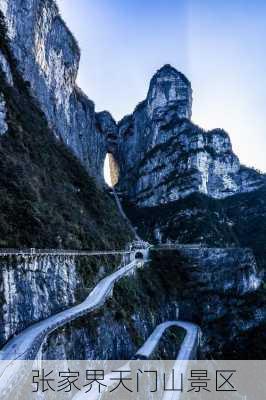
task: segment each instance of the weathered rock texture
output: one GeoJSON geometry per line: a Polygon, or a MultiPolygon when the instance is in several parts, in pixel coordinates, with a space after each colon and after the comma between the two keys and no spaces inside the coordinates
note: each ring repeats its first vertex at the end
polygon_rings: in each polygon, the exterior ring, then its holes
{"type": "MultiPolygon", "coordinates": [[[[266,322],[266,312],[259,288],[261,281],[252,252],[247,249],[207,249],[186,249],[179,251],[168,251],[154,252],[152,264],[137,272],[134,276],[124,279],[115,286],[112,297],[101,309],[90,314],[90,318],[82,318],[53,333],[43,347],[43,357],[47,359],[127,359],[132,357],[158,324],[167,320],[183,319],[198,323],[202,330],[201,357],[223,357],[225,345],[232,358],[245,356],[239,352],[244,334],[252,335],[256,329],[266,322]]],[[[257,354],[262,343],[258,343],[256,348],[247,349],[245,359],[257,354]]]]}
{"type": "Polygon", "coordinates": [[[190,83],[184,75],[167,64],[157,72],[152,79],[146,100],[138,105],[133,114],[124,118],[119,124],[119,145],[118,154],[121,173],[119,187],[132,200],[140,207],[148,207],[171,202],[185,197],[194,192],[199,192],[215,198],[223,198],[241,192],[248,192],[256,189],[265,183],[265,178],[255,171],[241,166],[237,157],[233,152],[229,136],[225,131],[218,129],[207,132],[197,126],[191,122],[192,92],[190,83]]]}
{"type": "Polygon", "coordinates": [[[76,292],[79,282],[74,260],[69,257],[43,257],[31,256],[33,257],[6,259],[1,258],[0,263],[1,267],[0,280],[0,297],[1,301],[0,312],[0,343],[3,343],[15,334],[33,323],[48,317],[65,308],[72,306],[75,302],[76,292]]]}
{"type": "MultiPolygon", "coordinates": [[[[49,127],[46,118],[34,96],[29,92],[29,88],[19,72],[7,37],[3,17],[0,11],[0,162],[1,166],[0,185],[0,247],[10,247],[19,249],[27,247],[48,248],[122,249],[132,237],[112,198],[96,184],[94,180],[63,142],[56,139],[54,133],[49,127]]],[[[0,346],[13,335],[33,323],[72,305],[74,301],[81,301],[95,285],[98,280],[118,266],[120,262],[120,257],[92,257],[80,259],[76,266],[69,258],[45,257],[6,260],[2,254],[0,258],[1,269],[0,276],[0,346]],[[81,284],[76,295],[77,284],[80,279],[81,284]]]]}
{"type": "MultiPolygon", "coordinates": [[[[99,182],[103,184],[103,163],[106,152],[106,143],[105,138],[96,128],[96,120],[94,104],[76,85],[76,79],[79,65],[80,51],[77,42],[61,18],[55,0],[0,0],[0,9],[4,14],[13,51],[24,79],[30,83],[32,93],[38,100],[48,120],[50,126],[58,138],[62,139],[66,144],[70,146],[89,171],[99,182]]],[[[7,69],[5,61],[0,54],[0,63],[7,69]]]]}
{"type": "MultiPolygon", "coordinates": [[[[261,275],[258,271],[255,258],[251,250],[240,248],[231,249],[215,248],[190,249],[186,248],[179,251],[180,270],[184,280],[185,290],[179,297],[180,319],[186,318],[191,321],[198,322],[202,330],[201,357],[226,358],[248,359],[254,357],[263,358],[263,342],[259,338],[256,347],[245,348],[245,335],[252,337],[266,323],[265,296],[263,292],[261,275]]],[[[165,262],[161,252],[161,263],[165,262]]]]}
{"type": "MultiPolygon", "coordinates": [[[[0,11],[4,14],[11,45],[12,53],[6,39],[1,13],[0,40],[0,136],[1,189],[0,204],[0,246],[48,245],[81,248],[114,248],[122,246],[132,237],[109,197],[101,191],[76,159],[63,145],[68,145],[98,182],[103,185],[103,164],[106,153],[110,152],[119,165],[120,175],[118,187],[142,214],[132,214],[132,220],[154,241],[178,240],[182,242],[207,242],[210,246],[251,245],[262,269],[265,261],[265,177],[254,170],[243,167],[234,153],[227,133],[219,129],[206,132],[192,123],[192,86],[185,76],[168,65],[160,69],[152,79],[146,100],[138,105],[133,114],[126,117],[117,125],[108,112],[95,113],[94,105],[75,84],[80,56],[78,45],[61,18],[54,0],[0,0],[0,11]],[[224,202],[234,199],[230,204],[224,202]]],[[[252,252],[242,249],[213,248],[174,254],[160,254],[152,266],[125,280],[115,289],[113,297],[104,307],[87,318],[74,322],[50,336],[44,349],[44,358],[129,358],[158,324],[168,319],[176,319],[179,312],[181,317],[199,323],[203,330],[202,352],[204,356],[223,357],[226,351],[240,358],[244,334],[248,340],[265,321],[265,300],[259,286],[261,282],[252,252]]],[[[47,260],[17,261],[13,264],[3,263],[1,271],[1,331],[0,338],[2,342],[31,323],[74,303],[77,284],[77,271],[71,261],[47,260]]],[[[95,283],[98,264],[91,263],[80,273],[84,289],[95,283]]]]}
{"type": "Polygon", "coordinates": [[[8,126],[6,122],[6,114],[7,110],[6,107],[6,103],[3,95],[1,93],[0,96],[0,135],[2,135],[6,133],[8,129],[8,126]]]}
{"type": "MultiPolygon", "coordinates": [[[[47,119],[38,102],[29,89],[29,86],[22,77],[11,49],[12,40],[8,40],[5,24],[6,20],[0,11],[0,159],[1,166],[0,189],[0,247],[27,247],[52,248],[56,247],[81,248],[120,248],[122,236],[119,232],[120,223],[128,230],[113,201],[104,190],[97,185],[94,178],[86,172],[84,167],[66,144],[56,138],[54,131],[48,126],[47,119]],[[119,242],[111,244],[115,236],[119,242]],[[113,229],[108,229],[113,222],[113,229]]],[[[94,143],[92,149],[95,161],[101,152],[101,159],[105,157],[100,144],[94,143]]],[[[25,17],[20,25],[25,29],[28,21],[25,17]]],[[[96,137],[104,137],[104,133],[99,130],[96,137]]],[[[16,15],[23,11],[15,9],[16,15]]],[[[18,2],[12,2],[14,7],[18,2]]],[[[16,37],[15,42],[21,39],[16,37]]]]}
{"type": "Polygon", "coordinates": [[[109,165],[111,185],[114,186],[118,183],[119,177],[119,168],[118,163],[116,159],[117,157],[118,135],[118,129],[117,125],[115,121],[109,112],[105,111],[96,114],[96,130],[99,134],[105,138],[106,151],[107,161],[109,165]]]}
{"type": "MultiPolygon", "coordinates": [[[[96,115],[93,102],[77,87],[76,82],[80,56],[78,44],[60,16],[58,8],[53,0],[1,0],[0,9],[5,17],[13,51],[24,79],[30,82],[31,91],[38,100],[56,136],[64,141],[75,153],[99,183],[103,184],[103,163],[107,151],[112,152],[119,165],[121,172],[120,187],[142,206],[151,206],[175,200],[188,194],[197,191],[219,198],[241,192],[251,191],[261,185],[261,177],[255,172],[241,168],[238,158],[234,155],[228,135],[223,130],[214,130],[206,133],[191,122],[192,106],[192,93],[191,84],[185,76],[168,65],[160,69],[152,79],[146,100],[138,105],[133,114],[124,118],[119,124],[119,146],[117,146],[117,126],[109,113],[105,112],[96,115]]],[[[12,85],[12,79],[4,58],[0,55],[0,62],[12,85]]]]}
{"type": "Polygon", "coordinates": [[[121,263],[121,256],[111,257],[89,257],[83,258],[67,256],[14,256],[12,257],[1,257],[0,260],[1,271],[0,276],[0,345],[2,345],[15,334],[19,333],[26,328],[34,323],[47,318],[59,312],[82,302],[88,295],[99,281],[114,271],[121,263]]]}

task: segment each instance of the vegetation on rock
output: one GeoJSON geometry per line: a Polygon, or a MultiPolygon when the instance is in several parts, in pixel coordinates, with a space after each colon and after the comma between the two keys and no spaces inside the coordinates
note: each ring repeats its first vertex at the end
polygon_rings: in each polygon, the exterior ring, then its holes
{"type": "Polygon", "coordinates": [[[46,119],[35,99],[31,96],[29,83],[23,81],[17,69],[16,63],[9,50],[8,41],[2,15],[0,15],[0,48],[11,67],[14,80],[14,87],[10,86],[6,83],[4,73],[0,73],[0,87],[6,101],[8,132],[0,138],[0,165],[1,169],[0,184],[0,247],[54,247],[100,249],[110,249],[122,247],[131,238],[127,227],[116,209],[114,202],[108,195],[98,188],[93,178],[89,176],[78,160],[62,142],[56,139],[54,134],[48,126],[46,119]]]}

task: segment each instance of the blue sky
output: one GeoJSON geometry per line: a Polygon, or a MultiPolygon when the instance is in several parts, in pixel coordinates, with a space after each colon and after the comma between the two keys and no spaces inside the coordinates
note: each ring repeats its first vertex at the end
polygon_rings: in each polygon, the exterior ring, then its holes
{"type": "Polygon", "coordinates": [[[224,128],[230,134],[234,149],[243,163],[266,171],[266,158],[264,154],[266,142],[265,120],[266,96],[266,53],[265,49],[266,27],[266,2],[259,0],[251,2],[244,0],[126,0],[57,0],[63,17],[79,42],[82,52],[78,83],[85,92],[95,103],[98,111],[105,109],[109,110],[117,120],[132,112],[137,103],[145,99],[150,78],[164,63],[169,63],[184,73],[191,80],[193,91],[193,121],[207,129],[218,127],[224,128]]]}

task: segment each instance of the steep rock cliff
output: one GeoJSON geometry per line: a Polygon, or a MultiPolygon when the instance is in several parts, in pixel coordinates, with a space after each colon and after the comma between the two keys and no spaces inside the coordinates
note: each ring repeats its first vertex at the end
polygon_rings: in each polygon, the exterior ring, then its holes
{"type": "Polygon", "coordinates": [[[150,242],[157,243],[200,243],[211,247],[215,246],[222,247],[227,246],[248,247],[252,249],[255,255],[259,269],[265,274],[266,268],[266,250],[265,246],[266,228],[266,189],[265,186],[260,189],[247,193],[242,193],[222,199],[214,199],[199,193],[194,193],[183,199],[166,204],[153,207],[146,207],[140,208],[131,203],[125,202],[124,208],[128,216],[138,228],[138,233],[144,238],[150,242]]]}
{"type": "MultiPolygon", "coordinates": [[[[265,323],[265,300],[259,287],[260,279],[252,253],[242,249],[222,249],[227,245],[252,246],[258,261],[266,259],[264,250],[265,224],[257,223],[265,220],[265,193],[263,187],[265,178],[254,170],[242,167],[234,153],[227,133],[221,130],[204,131],[191,122],[192,92],[191,85],[185,76],[170,66],[163,67],[152,79],[147,99],[139,104],[132,116],[127,116],[117,125],[108,112],[95,114],[93,104],[75,85],[79,57],[78,46],[59,15],[54,0],[0,0],[0,9],[4,13],[11,45],[0,28],[0,167],[0,246],[66,247],[100,249],[122,247],[132,236],[116,209],[111,198],[99,188],[65,145],[70,147],[90,172],[101,184],[103,162],[106,152],[110,151],[119,163],[120,173],[119,187],[134,204],[128,207],[132,220],[149,239],[156,241],[206,242],[211,246],[218,245],[221,249],[207,249],[181,254],[163,254],[137,278],[128,278],[118,285],[113,297],[102,310],[95,312],[89,321],[85,318],[68,325],[48,338],[43,356],[55,358],[126,358],[132,355],[158,323],[181,316],[199,323],[204,331],[202,346],[203,356],[224,357],[225,351],[243,349],[242,336],[248,338],[265,323]],[[253,238],[257,228],[259,235],[253,238]]],[[[77,283],[73,265],[61,267],[66,275],[66,268],[71,268],[73,280],[66,279],[60,283],[61,276],[47,264],[22,265],[18,262],[14,268],[4,264],[2,279],[2,311],[3,341],[26,325],[57,311],[60,302],[65,308],[72,304],[77,283]],[[24,292],[32,295],[37,305],[35,312],[31,306],[24,314],[27,297],[22,298],[24,292]],[[46,283],[39,283],[42,271],[47,271],[46,283]],[[41,306],[43,291],[48,310],[41,306]],[[21,284],[22,273],[27,277],[21,284]]],[[[86,267],[82,275],[84,289],[89,287],[86,267]]],[[[99,271],[99,264],[95,263],[95,271],[99,271]]]]}
{"type": "MultiPolygon", "coordinates": [[[[12,247],[65,248],[108,249],[123,248],[132,236],[126,224],[120,215],[113,200],[105,191],[101,190],[94,180],[62,141],[57,140],[35,98],[30,93],[29,86],[23,79],[17,67],[17,63],[10,48],[10,43],[7,37],[4,18],[0,13],[0,164],[1,169],[0,184],[0,247],[12,247]]],[[[86,296],[98,280],[119,264],[120,260],[114,257],[81,260],[76,264],[73,260],[53,258],[14,259],[11,261],[1,256],[0,291],[0,340],[1,344],[11,336],[38,320],[42,319],[72,305],[74,301],[79,301],[86,296]]]]}
{"type": "Polygon", "coordinates": [[[117,148],[118,136],[118,128],[116,123],[111,114],[107,111],[103,111],[96,114],[96,128],[98,132],[103,134],[105,137],[108,151],[111,152],[115,153],[117,148]]]}
{"type": "Polygon", "coordinates": [[[247,336],[252,337],[256,330],[263,326],[266,320],[264,292],[260,291],[261,279],[258,273],[255,259],[251,251],[247,249],[204,248],[198,249],[187,248],[179,251],[156,251],[151,254],[152,262],[136,272],[133,276],[125,278],[115,285],[112,296],[103,308],[90,314],[90,318],[82,318],[51,334],[43,347],[43,358],[52,359],[127,359],[132,357],[158,324],[167,320],[184,319],[199,324],[202,330],[201,357],[224,358],[225,347],[231,358],[245,358],[258,357],[264,340],[258,340],[257,345],[250,349],[242,350],[242,337],[247,336]]]}
{"type": "Polygon", "coordinates": [[[5,17],[13,53],[18,63],[19,69],[24,79],[30,83],[31,91],[38,101],[47,118],[49,125],[57,137],[62,139],[71,148],[87,169],[102,185],[103,182],[103,163],[106,152],[105,138],[95,128],[95,116],[94,103],[76,86],[76,79],[79,65],[80,51],[75,39],[60,16],[58,8],[54,0],[0,0],[0,9],[5,17]]]}
{"type": "MultiPolygon", "coordinates": [[[[49,127],[45,116],[35,98],[30,94],[28,85],[21,76],[5,33],[4,20],[2,16],[1,21],[0,44],[2,67],[0,71],[0,125],[1,129],[0,144],[0,162],[1,166],[0,189],[0,246],[8,247],[56,247],[60,246],[71,248],[118,248],[124,245],[131,236],[113,201],[106,192],[100,189],[93,178],[89,175],[79,161],[71,152],[64,143],[56,139],[54,133],[49,127]]],[[[97,154],[97,145],[94,145],[94,153],[97,154]]]]}
{"type": "Polygon", "coordinates": [[[0,257],[0,264],[1,268],[0,279],[0,345],[2,345],[15,334],[19,333],[36,322],[47,318],[59,312],[79,303],[84,300],[99,281],[114,271],[121,262],[121,256],[84,257],[32,255],[28,256],[24,256],[0,257]]]}
{"type": "Polygon", "coordinates": [[[74,304],[76,299],[76,293],[79,283],[74,260],[66,256],[62,261],[59,257],[40,257],[34,256],[24,258],[22,257],[10,259],[6,258],[0,258],[1,271],[0,276],[0,299],[1,303],[0,312],[0,344],[2,344],[15,334],[32,324],[74,304]]]}
{"type": "Polygon", "coordinates": [[[233,194],[255,190],[265,184],[265,177],[253,170],[242,167],[237,157],[233,152],[229,136],[225,131],[218,129],[207,132],[197,126],[191,122],[192,104],[192,92],[190,83],[184,75],[167,64],[157,72],[152,79],[146,100],[138,105],[133,114],[124,118],[119,124],[119,143],[118,154],[121,174],[118,188],[140,207],[149,207],[168,203],[185,197],[192,193],[199,192],[215,198],[224,198],[233,194]]]}

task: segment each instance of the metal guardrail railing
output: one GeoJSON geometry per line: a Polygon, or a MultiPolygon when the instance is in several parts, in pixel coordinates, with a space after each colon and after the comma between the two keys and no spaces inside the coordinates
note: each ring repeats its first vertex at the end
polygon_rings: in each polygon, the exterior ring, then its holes
{"type": "Polygon", "coordinates": [[[201,248],[205,248],[206,246],[207,245],[194,243],[189,244],[167,243],[165,244],[161,244],[155,247],[166,248],[190,248],[188,249],[194,248],[196,249],[201,248]]]}
{"type": "Polygon", "coordinates": [[[0,256],[20,256],[18,255],[27,256],[39,255],[42,256],[46,255],[61,256],[87,256],[110,255],[129,254],[133,252],[130,250],[112,250],[108,251],[108,250],[104,251],[92,250],[75,250],[53,249],[44,249],[28,248],[22,249],[2,248],[0,251],[0,256]]]}
{"type": "Polygon", "coordinates": [[[187,244],[189,243],[184,244],[180,243],[167,243],[165,244],[160,244],[151,246],[151,249],[161,250],[180,249],[186,249],[190,250],[197,249],[219,249],[234,250],[240,248],[243,250],[250,251],[250,248],[246,247],[231,246],[227,246],[219,247],[218,246],[214,247],[208,246],[207,244],[199,243],[195,243],[187,244]]]}
{"type": "Polygon", "coordinates": [[[48,255],[57,256],[90,256],[113,255],[120,255],[131,254],[135,252],[136,250],[141,249],[145,250],[150,246],[147,242],[141,241],[133,241],[128,249],[120,250],[122,249],[116,250],[82,250],[76,249],[56,249],[46,248],[48,249],[28,248],[17,249],[13,248],[0,248],[0,257],[7,256],[30,256],[37,255],[44,256],[48,255]]]}

